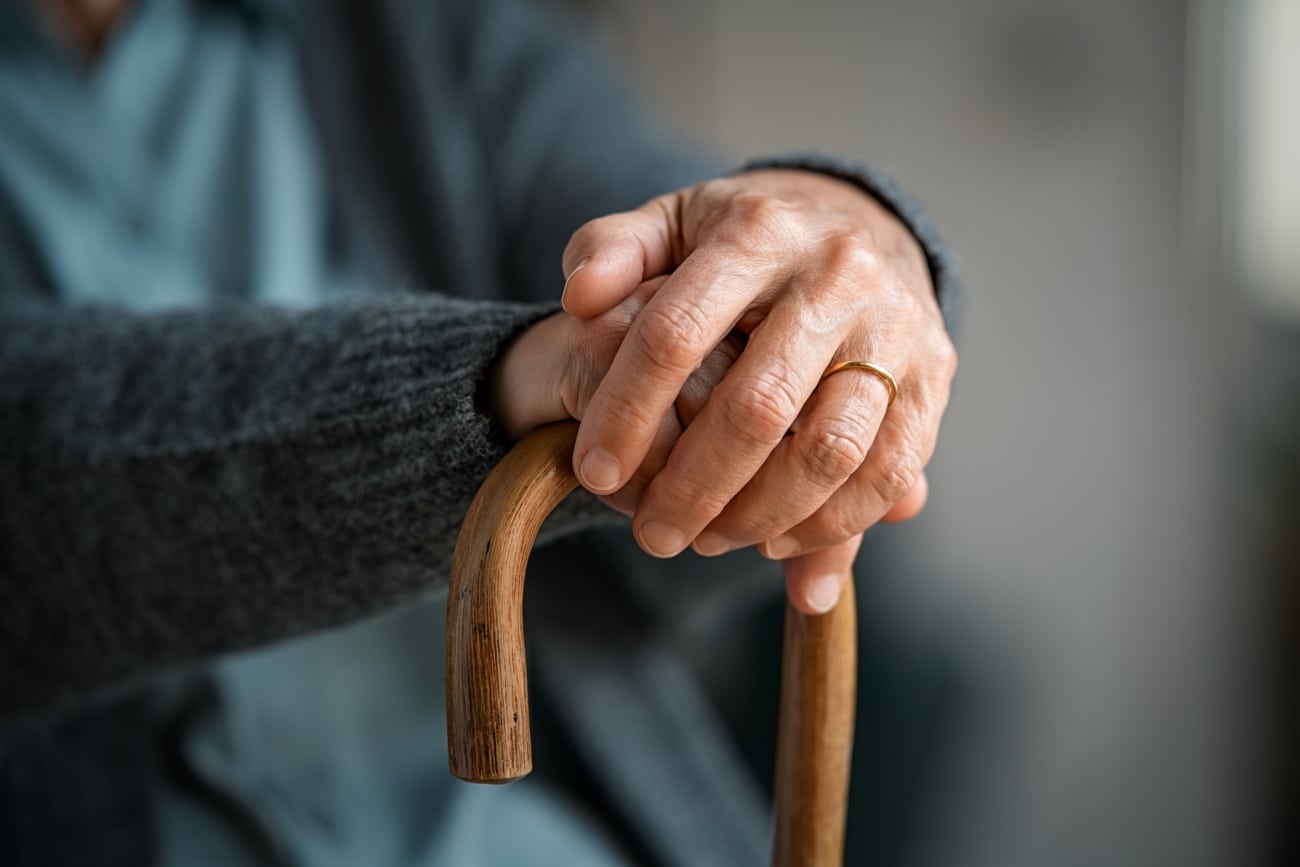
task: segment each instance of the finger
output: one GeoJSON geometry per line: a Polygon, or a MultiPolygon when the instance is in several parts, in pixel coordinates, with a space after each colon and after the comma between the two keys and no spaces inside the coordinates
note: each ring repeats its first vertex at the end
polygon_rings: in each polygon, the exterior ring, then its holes
{"type": "Polygon", "coordinates": [[[575,470],[581,483],[595,494],[609,493],[621,487],[644,458],[660,418],[670,409],[689,377],[730,331],[755,295],[755,285],[764,286],[770,279],[759,269],[740,271],[722,247],[701,247],[672,274],[638,314],[586,410],[575,445],[575,470]]]}
{"type": "Polygon", "coordinates": [[[588,405],[608,370],[632,324],[644,306],[667,278],[653,278],[641,284],[624,300],[600,316],[585,320],[564,316],[573,326],[574,337],[568,351],[560,353],[564,361],[563,383],[561,387],[565,407],[571,417],[579,421],[585,417],[588,405]]]}
{"type": "Polygon", "coordinates": [[[747,342],[747,335],[734,328],[727,336],[709,355],[701,366],[687,380],[675,403],[678,418],[683,429],[690,425],[703,409],[712,393],[720,383],[739,357],[747,342]]]}
{"type": "Polygon", "coordinates": [[[899,523],[911,520],[922,512],[928,499],[928,482],[926,474],[922,472],[917,483],[909,493],[896,503],[881,519],[881,523],[899,523]]]}
{"type": "Polygon", "coordinates": [[[654,477],[663,470],[673,446],[681,435],[682,427],[675,412],[669,412],[664,415],[656,432],[656,436],[646,457],[627,484],[617,491],[600,498],[608,505],[629,518],[633,516],[646,488],[654,477]]]}
{"type": "MultiPolygon", "coordinates": [[[[650,553],[665,556],[677,553],[664,540],[673,539],[687,545],[737,495],[781,443],[818,381],[839,340],[808,339],[809,320],[815,308],[806,302],[777,306],[751,336],[746,349],[674,449],[666,469],[650,484],[633,524],[638,538],[650,553]]],[[[818,337],[825,336],[826,330],[817,326],[818,337]]]]}
{"type": "Polygon", "coordinates": [[[654,199],[637,209],[590,220],[573,234],[561,258],[566,281],[560,302],[566,311],[578,318],[587,319],[606,312],[629,295],[647,279],[666,273],[674,267],[674,241],[679,231],[672,196],[654,199]]]}
{"type": "Polygon", "coordinates": [[[877,377],[846,372],[822,380],[796,423],[751,480],[697,538],[693,546],[697,553],[709,557],[779,536],[815,513],[863,464],[885,414],[889,391],[877,377]]]}
{"type": "Polygon", "coordinates": [[[835,546],[789,559],[783,562],[788,596],[794,607],[805,614],[816,615],[830,611],[840,599],[844,582],[851,579],[852,565],[862,542],[863,535],[859,534],[835,546]]]}
{"type": "Polygon", "coordinates": [[[683,430],[703,406],[708,396],[722,379],[738,355],[743,344],[743,335],[734,332],[713,350],[700,368],[691,376],[676,403],[675,412],[666,413],[646,458],[625,486],[613,494],[603,498],[607,504],[629,517],[633,514],[645,489],[653,478],[664,468],[672,448],[683,430]]]}
{"type": "Polygon", "coordinates": [[[909,497],[922,483],[923,471],[933,453],[937,439],[940,415],[946,400],[946,386],[942,386],[940,398],[927,407],[919,400],[899,399],[887,414],[863,466],[812,516],[785,534],[760,546],[761,553],[774,559],[781,559],[833,545],[877,523],[897,504],[909,497]]]}

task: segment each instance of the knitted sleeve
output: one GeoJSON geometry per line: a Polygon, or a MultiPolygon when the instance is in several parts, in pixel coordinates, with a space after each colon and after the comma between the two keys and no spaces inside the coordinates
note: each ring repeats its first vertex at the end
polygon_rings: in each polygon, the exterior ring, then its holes
{"type": "Polygon", "coordinates": [[[179,661],[251,645],[358,617],[444,584],[456,530],[478,485],[503,451],[475,400],[485,370],[503,342],[548,310],[534,305],[459,300],[429,294],[380,296],[300,312],[240,306],[143,316],[109,309],[70,309],[35,300],[0,300],[0,719],[179,661]]]}

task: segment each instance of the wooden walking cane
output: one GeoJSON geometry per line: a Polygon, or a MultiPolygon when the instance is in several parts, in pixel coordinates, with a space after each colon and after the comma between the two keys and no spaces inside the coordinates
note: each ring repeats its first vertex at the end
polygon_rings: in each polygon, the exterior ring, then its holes
{"type": "MultiPolygon", "coordinates": [[[[447,646],[448,749],[452,774],[472,782],[506,783],[528,774],[532,765],[522,613],[525,567],[537,533],[545,517],[578,484],[571,468],[577,424],[571,422],[543,427],[520,442],[490,474],[475,499],[462,526],[454,558],[448,601],[447,646]]],[[[856,694],[856,614],[850,580],[837,607],[825,616],[805,616],[787,603],[776,772],[774,867],[839,867],[842,857],[856,694]]]]}

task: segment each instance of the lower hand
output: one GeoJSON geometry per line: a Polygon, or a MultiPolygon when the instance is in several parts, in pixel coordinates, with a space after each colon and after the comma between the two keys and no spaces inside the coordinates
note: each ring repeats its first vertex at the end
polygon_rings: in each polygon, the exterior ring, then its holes
{"type": "MultiPolygon", "coordinates": [[[[542,320],[523,332],[508,346],[490,372],[486,386],[490,413],[511,440],[517,440],[540,425],[572,418],[581,420],[635,318],[664,280],[656,279],[643,284],[609,310],[584,321],[562,312],[542,320]]],[[[600,498],[623,515],[632,516],[644,489],[663,468],[671,449],[686,426],[690,424],[740,352],[743,342],[734,334],[712,349],[658,421],[649,449],[625,486],[600,498]]]]}

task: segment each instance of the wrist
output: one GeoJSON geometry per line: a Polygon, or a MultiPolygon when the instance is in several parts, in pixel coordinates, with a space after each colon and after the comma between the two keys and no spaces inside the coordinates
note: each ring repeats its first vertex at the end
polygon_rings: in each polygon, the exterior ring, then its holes
{"type": "Polygon", "coordinates": [[[489,370],[485,382],[485,410],[507,437],[513,442],[541,425],[567,417],[559,386],[562,371],[557,370],[555,346],[562,345],[563,337],[561,333],[563,314],[556,314],[539,321],[522,332],[509,343],[489,370]]]}

